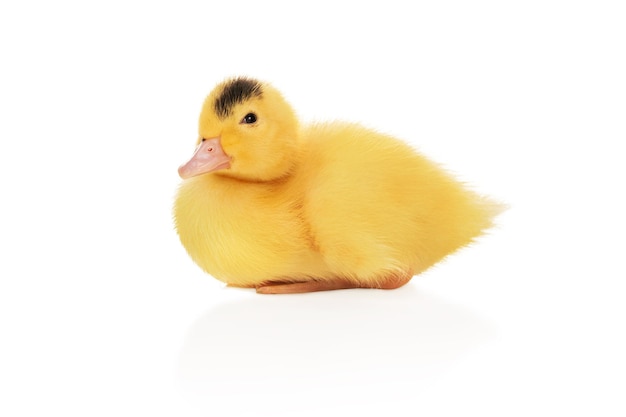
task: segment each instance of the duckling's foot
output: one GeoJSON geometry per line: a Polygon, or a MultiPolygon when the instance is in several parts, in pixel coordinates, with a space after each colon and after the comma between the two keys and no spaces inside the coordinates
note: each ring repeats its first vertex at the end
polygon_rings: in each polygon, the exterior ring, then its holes
{"type": "Polygon", "coordinates": [[[285,282],[268,282],[256,288],[256,293],[267,294],[287,294],[311,292],[358,288],[394,289],[405,285],[412,277],[412,273],[394,274],[387,277],[380,283],[376,285],[362,283],[358,283],[344,279],[338,279],[318,281],[297,282],[293,283],[285,282]]]}
{"type": "Polygon", "coordinates": [[[267,294],[286,294],[312,292],[333,290],[354,288],[358,288],[359,285],[350,281],[337,279],[338,280],[313,281],[289,283],[281,282],[274,282],[266,283],[256,288],[256,293],[267,294]]]}

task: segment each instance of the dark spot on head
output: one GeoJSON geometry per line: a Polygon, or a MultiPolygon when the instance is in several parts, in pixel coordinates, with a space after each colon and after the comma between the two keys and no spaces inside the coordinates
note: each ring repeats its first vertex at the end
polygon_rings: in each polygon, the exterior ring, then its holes
{"type": "Polygon", "coordinates": [[[234,106],[238,104],[242,103],[252,97],[260,97],[262,94],[261,84],[256,80],[248,78],[236,78],[226,83],[218,97],[216,99],[214,105],[215,111],[218,117],[222,119],[230,115],[234,106]]]}

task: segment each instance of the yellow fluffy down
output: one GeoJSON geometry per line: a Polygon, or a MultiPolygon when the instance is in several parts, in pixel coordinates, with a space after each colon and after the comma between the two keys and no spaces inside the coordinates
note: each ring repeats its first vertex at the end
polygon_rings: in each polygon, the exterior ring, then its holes
{"type": "Polygon", "coordinates": [[[501,206],[469,190],[438,166],[401,141],[354,124],[330,123],[299,126],[292,110],[279,93],[268,84],[260,83],[262,94],[236,101],[229,116],[216,116],[215,102],[234,80],[227,80],[216,88],[206,100],[200,119],[200,138],[218,137],[233,162],[230,168],[193,177],[181,183],[174,205],[175,224],[182,243],[193,260],[207,273],[228,284],[255,288],[269,282],[299,282],[344,279],[364,287],[381,287],[390,276],[418,274],[471,241],[492,225],[492,219],[501,210],[501,206]],[[252,111],[259,118],[254,127],[241,125],[241,118],[252,111]]]}

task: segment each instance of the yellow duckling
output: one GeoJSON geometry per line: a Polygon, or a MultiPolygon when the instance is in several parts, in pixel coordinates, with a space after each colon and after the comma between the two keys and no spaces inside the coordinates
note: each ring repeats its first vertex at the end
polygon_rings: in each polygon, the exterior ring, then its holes
{"type": "Polygon", "coordinates": [[[233,78],[220,83],[205,100],[199,120],[199,135],[193,157],[178,169],[183,180],[174,203],[175,224],[182,243],[193,260],[206,272],[229,285],[255,288],[260,293],[291,293],[352,288],[392,289],[402,286],[414,276],[470,242],[492,224],[492,219],[500,210],[500,206],[466,189],[438,166],[401,141],[354,124],[332,123],[300,126],[293,110],[277,90],[270,85],[250,78],[233,78]]]}

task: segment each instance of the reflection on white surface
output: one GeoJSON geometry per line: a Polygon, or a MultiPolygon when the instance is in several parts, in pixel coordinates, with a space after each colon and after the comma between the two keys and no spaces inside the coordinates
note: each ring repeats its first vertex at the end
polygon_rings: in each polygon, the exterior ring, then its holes
{"type": "Polygon", "coordinates": [[[496,335],[493,326],[459,307],[447,304],[409,285],[396,291],[350,290],[287,296],[258,296],[221,305],[208,311],[193,324],[189,331],[180,356],[179,377],[185,396],[206,412],[260,415],[301,415],[307,410],[352,407],[359,403],[371,406],[397,402],[403,398],[411,398],[430,385],[449,364],[473,346],[483,343],[496,335]]]}

